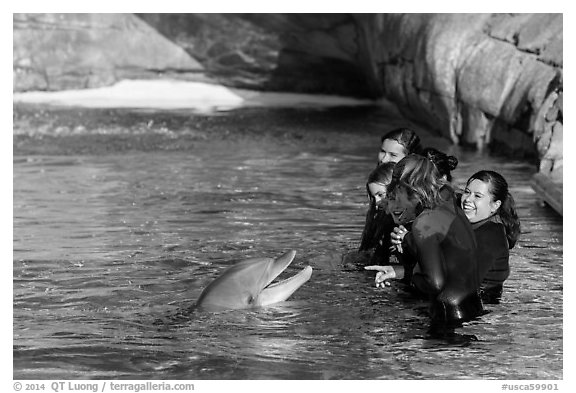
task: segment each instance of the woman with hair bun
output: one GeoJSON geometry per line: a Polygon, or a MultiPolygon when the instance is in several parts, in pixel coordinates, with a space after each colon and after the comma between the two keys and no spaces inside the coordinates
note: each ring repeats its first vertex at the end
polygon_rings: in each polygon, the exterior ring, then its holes
{"type": "Polygon", "coordinates": [[[460,207],[451,186],[443,179],[435,165],[427,158],[413,154],[404,158],[395,166],[392,181],[387,190],[389,210],[397,223],[413,219],[411,231],[406,234],[404,241],[415,257],[417,264],[413,269],[406,269],[402,266],[367,266],[366,269],[378,271],[375,278],[376,286],[383,286],[389,279],[407,279],[420,292],[427,295],[431,300],[430,312],[433,333],[442,333],[448,328],[457,327],[463,322],[473,319],[483,314],[483,307],[478,291],[481,282],[479,268],[477,244],[471,224],[460,207]]]}
{"type": "Polygon", "coordinates": [[[452,182],[452,177],[451,172],[456,169],[458,163],[458,159],[454,156],[448,155],[434,148],[429,147],[424,149],[421,153],[421,155],[427,158],[434,163],[441,176],[448,182],[452,182]]]}
{"type": "MultiPolygon", "coordinates": [[[[420,154],[430,160],[436,168],[442,179],[448,182],[452,183],[452,176],[451,172],[458,166],[458,159],[454,156],[448,155],[432,147],[429,147],[422,150],[420,154]]],[[[392,232],[390,234],[392,246],[401,246],[402,239],[409,230],[409,226],[399,225],[394,227],[392,232]]]]}
{"type": "Polygon", "coordinates": [[[480,255],[480,274],[482,279],[481,290],[482,299],[487,303],[498,303],[502,294],[504,281],[508,278],[510,272],[509,261],[509,250],[515,246],[520,233],[520,222],[516,212],[514,199],[509,192],[508,185],[503,176],[494,171],[483,170],[474,174],[468,180],[461,201],[461,206],[465,214],[471,223],[475,233],[480,255]]]}

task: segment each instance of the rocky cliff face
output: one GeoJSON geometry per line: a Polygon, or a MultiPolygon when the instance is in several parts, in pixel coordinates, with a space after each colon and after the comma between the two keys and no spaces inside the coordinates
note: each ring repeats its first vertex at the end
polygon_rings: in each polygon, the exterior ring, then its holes
{"type": "Polygon", "coordinates": [[[406,116],[418,119],[449,136],[455,142],[473,144],[480,148],[489,145],[494,149],[517,155],[531,155],[534,151],[541,160],[540,171],[562,178],[562,97],[563,91],[562,14],[519,14],[515,15],[493,14],[409,14],[397,15],[383,14],[369,17],[369,22],[360,23],[372,58],[369,63],[384,95],[400,106],[406,116]]]}
{"type": "Polygon", "coordinates": [[[14,87],[15,91],[36,90],[54,90],[103,86],[127,78],[153,78],[164,77],[213,81],[231,86],[268,90],[328,93],[376,98],[385,97],[396,103],[406,116],[444,134],[455,142],[493,148],[510,154],[539,157],[541,172],[562,179],[563,71],[563,14],[136,14],[14,14],[14,87]]]}
{"type": "Polygon", "coordinates": [[[110,85],[124,78],[148,78],[166,74],[187,75],[202,75],[204,70],[202,66],[184,50],[161,35],[146,23],[131,15],[125,14],[14,14],[13,83],[14,91],[41,90],[59,90],[89,88],[110,85]]]}

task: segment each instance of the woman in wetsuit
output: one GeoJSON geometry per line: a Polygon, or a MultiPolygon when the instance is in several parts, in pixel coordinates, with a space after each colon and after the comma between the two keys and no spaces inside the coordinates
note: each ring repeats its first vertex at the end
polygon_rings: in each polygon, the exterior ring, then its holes
{"type": "MultiPolygon", "coordinates": [[[[422,150],[420,154],[421,155],[427,158],[434,164],[440,175],[441,179],[449,183],[452,183],[452,176],[451,172],[458,166],[458,159],[454,156],[448,155],[434,148],[429,147],[422,150]]],[[[402,241],[407,232],[410,230],[411,223],[405,224],[398,222],[394,228],[392,233],[390,233],[390,243],[392,247],[397,247],[398,250],[402,250],[402,241]]],[[[402,259],[409,261],[409,257],[406,256],[402,259]]]]}
{"type": "Polygon", "coordinates": [[[343,256],[343,264],[345,268],[353,270],[363,270],[363,267],[370,264],[376,264],[383,260],[388,261],[390,254],[390,234],[394,227],[394,222],[387,209],[386,191],[387,185],[391,182],[393,169],[396,164],[393,162],[387,162],[380,165],[370,173],[367,180],[366,189],[370,205],[366,217],[366,221],[358,251],[353,251],[343,256]]]}
{"type": "Polygon", "coordinates": [[[480,269],[480,276],[482,280],[480,290],[482,298],[485,303],[498,303],[502,293],[504,281],[508,278],[510,272],[509,261],[509,252],[515,245],[520,233],[520,223],[516,212],[514,199],[509,192],[506,180],[497,172],[486,170],[482,170],[471,176],[468,180],[463,194],[461,198],[461,205],[464,212],[472,224],[478,245],[480,269]]]}
{"type": "Polygon", "coordinates": [[[390,183],[393,165],[409,154],[420,152],[421,148],[419,136],[412,130],[404,127],[392,130],[382,136],[380,148],[378,155],[378,167],[368,176],[367,191],[370,201],[360,245],[358,251],[360,253],[375,250],[371,257],[371,263],[386,263],[390,255],[390,233],[394,227],[392,218],[385,208],[386,202],[379,207],[380,201],[376,202],[375,193],[385,194],[385,188],[390,183]]]}
{"type": "MultiPolygon", "coordinates": [[[[343,256],[343,267],[354,269],[361,268],[367,264],[387,264],[392,252],[398,254],[390,249],[390,234],[394,227],[394,222],[385,208],[386,202],[377,202],[376,193],[385,194],[385,189],[391,178],[391,171],[395,163],[399,161],[407,155],[413,153],[417,153],[421,151],[420,139],[414,131],[408,128],[402,127],[390,131],[382,136],[378,156],[378,166],[370,173],[366,186],[370,203],[366,215],[365,225],[363,230],[359,248],[343,256]]],[[[393,257],[395,261],[399,257],[393,257]]]]}
{"type": "Polygon", "coordinates": [[[389,210],[398,220],[413,218],[412,229],[404,238],[406,243],[415,256],[417,264],[413,270],[406,270],[401,266],[369,266],[365,269],[378,271],[375,278],[376,286],[383,286],[385,282],[391,279],[404,279],[405,274],[412,275],[408,279],[417,290],[427,295],[431,301],[430,311],[433,329],[455,327],[482,314],[483,308],[478,292],[480,285],[480,277],[476,239],[471,225],[460,206],[450,185],[443,181],[435,165],[425,157],[416,155],[409,155],[395,165],[392,181],[388,188],[389,210]]]}
{"type": "Polygon", "coordinates": [[[390,234],[394,227],[394,222],[387,209],[386,190],[392,179],[392,174],[395,164],[394,162],[387,162],[380,165],[374,170],[370,174],[367,180],[366,187],[367,194],[369,198],[370,207],[367,213],[365,226],[362,235],[359,251],[373,252],[370,260],[387,259],[389,253],[390,243],[390,234]]]}

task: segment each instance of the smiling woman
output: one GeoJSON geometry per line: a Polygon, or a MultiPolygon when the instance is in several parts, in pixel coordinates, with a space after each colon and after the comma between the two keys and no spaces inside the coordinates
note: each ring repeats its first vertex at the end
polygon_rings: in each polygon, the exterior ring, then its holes
{"type": "Polygon", "coordinates": [[[462,207],[466,215],[472,224],[486,219],[494,215],[501,205],[501,200],[494,200],[489,190],[489,183],[483,181],[475,178],[471,178],[467,185],[462,197],[462,207]]]}
{"type": "Polygon", "coordinates": [[[421,151],[420,139],[413,130],[406,128],[397,128],[385,134],[381,139],[381,147],[378,156],[378,164],[389,162],[397,163],[407,155],[415,153],[417,154],[421,151]]]}
{"type": "Polygon", "coordinates": [[[511,270],[500,305],[490,306],[491,313],[457,333],[476,335],[480,341],[465,344],[426,338],[427,317],[420,312],[422,303],[393,288],[379,289],[367,284],[367,275],[339,270],[340,253],[357,248],[359,233],[364,224],[366,172],[374,167],[380,139],[373,140],[383,125],[392,128],[398,123],[384,121],[384,114],[349,108],[317,109],[246,108],[210,116],[181,112],[24,108],[15,105],[13,147],[13,294],[3,297],[13,310],[13,373],[14,380],[205,380],[448,379],[499,379],[528,380],[563,379],[563,218],[539,203],[529,184],[534,170],[532,163],[465,150],[452,150],[461,162],[454,173],[454,185],[464,188],[469,175],[483,168],[497,168],[511,186],[525,233],[510,254],[511,270]],[[198,311],[173,320],[195,303],[203,289],[236,261],[265,257],[276,258],[290,249],[298,251],[294,260],[275,281],[292,276],[309,264],[313,276],[286,301],[263,307],[217,313],[198,311]],[[56,130],[81,126],[85,130],[65,133],[56,130]]]}
{"type": "Polygon", "coordinates": [[[508,278],[510,272],[509,261],[509,250],[515,246],[520,233],[520,223],[516,211],[514,199],[508,190],[508,184],[502,175],[493,171],[482,170],[476,173],[469,178],[461,200],[461,206],[472,225],[477,239],[480,256],[480,275],[482,279],[481,294],[485,303],[498,303],[502,294],[504,281],[508,278]]]}
{"type": "Polygon", "coordinates": [[[391,211],[397,218],[415,215],[411,230],[404,238],[410,252],[416,256],[417,264],[413,269],[370,266],[368,270],[378,270],[375,280],[377,286],[390,278],[409,279],[411,284],[420,292],[428,296],[431,300],[430,315],[432,319],[432,332],[442,333],[482,314],[483,308],[477,291],[480,285],[477,248],[473,230],[470,223],[459,206],[452,189],[442,179],[434,164],[425,157],[413,154],[406,157],[396,164],[393,174],[393,179],[388,189],[388,197],[393,204],[391,211]]]}

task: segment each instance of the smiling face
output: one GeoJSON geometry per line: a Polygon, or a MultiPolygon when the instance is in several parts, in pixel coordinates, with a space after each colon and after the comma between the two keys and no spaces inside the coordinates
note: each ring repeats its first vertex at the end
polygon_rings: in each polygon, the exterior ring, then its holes
{"type": "Polygon", "coordinates": [[[376,207],[379,208],[383,207],[385,201],[386,195],[386,185],[377,182],[373,182],[368,184],[368,189],[371,196],[374,200],[376,207]]]}
{"type": "Polygon", "coordinates": [[[474,178],[466,187],[462,196],[461,206],[465,214],[471,223],[475,223],[481,221],[490,217],[497,211],[501,204],[501,201],[492,201],[492,194],[490,191],[489,183],[474,178]]]}
{"type": "Polygon", "coordinates": [[[386,139],[382,142],[380,151],[378,155],[378,163],[380,164],[388,162],[397,162],[406,156],[405,150],[404,146],[395,140],[391,139],[386,139]]]}
{"type": "Polygon", "coordinates": [[[388,199],[388,209],[393,218],[395,223],[399,225],[404,225],[413,221],[417,217],[416,211],[419,201],[415,196],[410,196],[403,187],[397,187],[393,194],[392,198],[388,199]]]}

